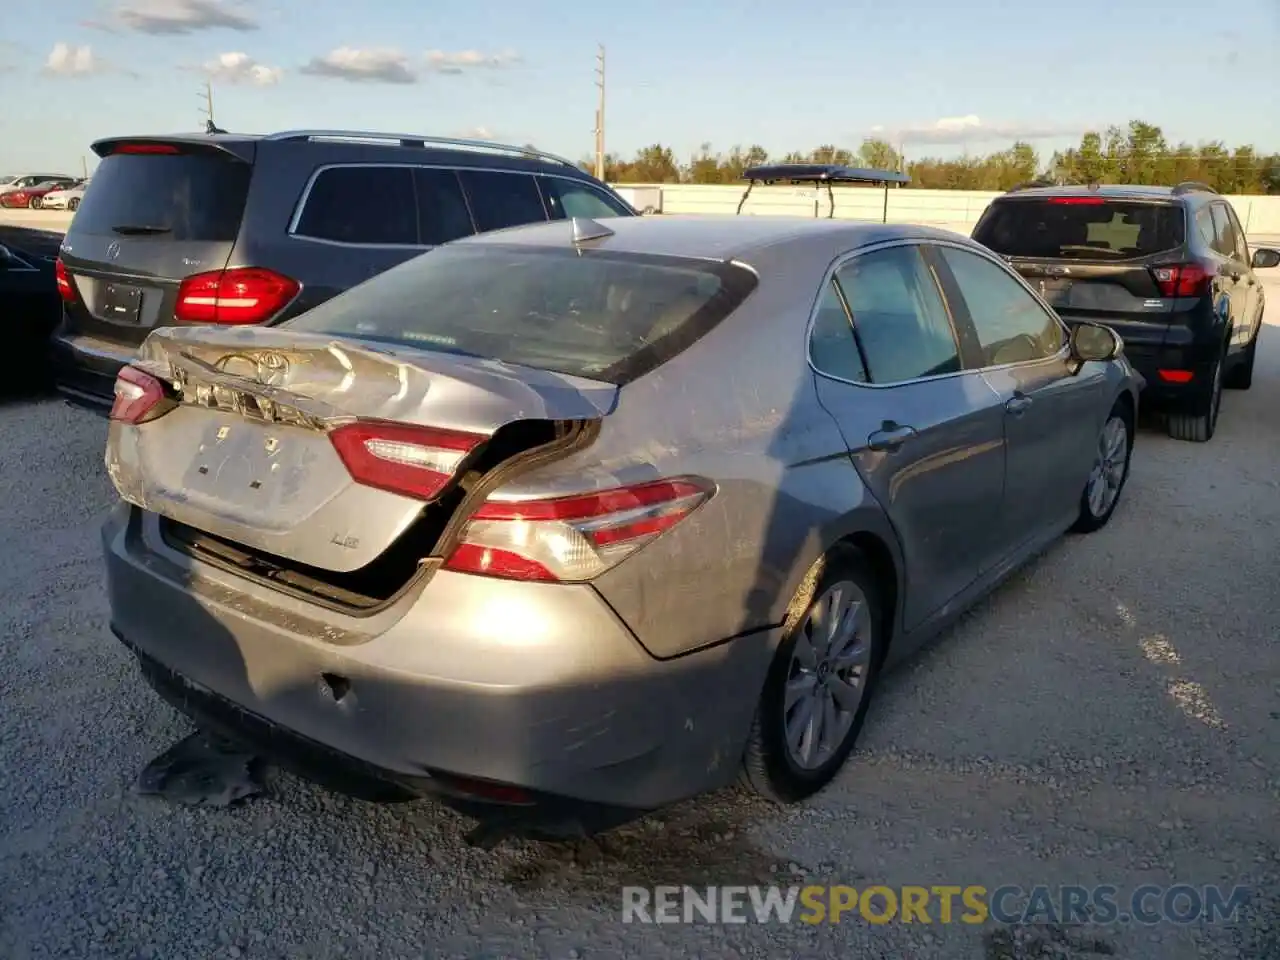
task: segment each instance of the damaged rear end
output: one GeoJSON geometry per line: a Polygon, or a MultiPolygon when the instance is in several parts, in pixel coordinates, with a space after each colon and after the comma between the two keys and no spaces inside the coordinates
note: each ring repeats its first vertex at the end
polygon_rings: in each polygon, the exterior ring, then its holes
{"type": "Polygon", "coordinates": [[[589,441],[617,399],[617,386],[533,370],[517,373],[501,364],[415,351],[400,356],[318,335],[275,330],[253,332],[170,328],[155,333],[118,381],[106,456],[107,471],[123,500],[163,517],[166,537],[192,554],[323,602],[373,610],[440,566],[450,521],[476,505],[512,470],[572,452],[589,441]]]}
{"type": "Polygon", "coordinates": [[[704,711],[716,653],[668,665],[651,657],[590,582],[681,522],[716,492],[707,477],[662,477],[602,490],[597,479],[503,496],[510,481],[589,448],[625,399],[627,385],[695,342],[754,289],[754,274],[736,265],[476,243],[419,257],[275,329],[168,328],[154,332],[117,380],[105,464],[124,504],[104,530],[113,629],[137,654],[153,684],[198,720],[245,739],[255,727],[271,751],[316,757],[298,772],[334,786],[324,770],[353,765],[383,784],[449,796],[456,806],[543,810],[548,796],[616,811],[650,809],[706,788],[707,757],[673,740],[685,709],[704,711]]]}

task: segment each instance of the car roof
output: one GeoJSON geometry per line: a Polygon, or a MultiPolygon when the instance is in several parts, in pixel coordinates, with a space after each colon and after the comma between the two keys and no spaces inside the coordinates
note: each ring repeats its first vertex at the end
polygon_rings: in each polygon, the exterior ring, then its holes
{"type": "MultiPolygon", "coordinates": [[[[591,248],[638,254],[678,256],[719,261],[738,259],[749,261],[753,254],[782,243],[822,236],[849,249],[886,240],[911,238],[969,241],[950,231],[910,224],[889,224],[784,216],[680,215],[655,215],[636,217],[600,218],[592,222],[609,230],[611,234],[589,241],[591,248]]],[[[457,240],[454,244],[513,244],[544,247],[571,247],[574,222],[561,220],[506,228],[457,240]]]]}
{"type": "Polygon", "coordinates": [[[1082,196],[1096,196],[1104,199],[1133,200],[1180,199],[1184,197],[1205,196],[1216,196],[1207,191],[1191,190],[1176,194],[1173,187],[1141,185],[1109,184],[1092,186],[1055,186],[1029,187],[1012,190],[997,198],[997,200],[1082,196]]]}

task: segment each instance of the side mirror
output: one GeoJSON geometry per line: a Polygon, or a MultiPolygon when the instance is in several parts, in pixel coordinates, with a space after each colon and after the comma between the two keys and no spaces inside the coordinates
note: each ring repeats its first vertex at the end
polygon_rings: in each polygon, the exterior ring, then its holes
{"type": "Polygon", "coordinates": [[[1280,266],[1280,251],[1268,248],[1259,248],[1254,251],[1252,262],[1252,267],[1256,269],[1265,269],[1280,266]]]}
{"type": "Polygon", "coordinates": [[[1123,348],[1123,342],[1115,331],[1104,325],[1088,322],[1082,322],[1073,326],[1070,337],[1069,345],[1072,358],[1078,362],[1103,361],[1111,360],[1118,356],[1123,348]]]}

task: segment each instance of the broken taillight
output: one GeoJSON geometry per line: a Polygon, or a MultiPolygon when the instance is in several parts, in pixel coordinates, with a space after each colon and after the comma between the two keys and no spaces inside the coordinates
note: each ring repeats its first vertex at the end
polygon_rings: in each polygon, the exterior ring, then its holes
{"type": "Polygon", "coordinates": [[[351,476],[357,483],[422,500],[431,500],[446,487],[467,455],[488,437],[479,434],[393,422],[360,420],[337,427],[330,434],[330,440],[351,476]]]}
{"type": "Polygon", "coordinates": [[[713,484],[698,478],[678,478],[646,483],[575,496],[521,501],[489,501],[482,505],[468,522],[455,549],[445,563],[446,569],[509,579],[560,582],[587,581],[603,573],[684,519],[714,494],[713,484]]]}
{"type": "Polygon", "coordinates": [[[114,388],[114,400],[109,416],[111,420],[127,424],[140,424],[165,412],[164,402],[166,398],[164,387],[160,380],[132,366],[124,366],[118,373],[114,388]]]}

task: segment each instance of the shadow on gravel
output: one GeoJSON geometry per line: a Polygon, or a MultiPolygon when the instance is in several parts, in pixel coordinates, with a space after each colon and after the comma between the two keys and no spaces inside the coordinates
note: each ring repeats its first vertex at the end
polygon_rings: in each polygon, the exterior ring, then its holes
{"type": "Polygon", "coordinates": [[[783,861],[754,845],[749,835],[752,825],[778,815],[778,808],[735,787],[716,794],[703,796],[586,840],[560,843],[508,842],[515,861],[502,878],[517,892],[525,895],[552,894],[615,909],[621,886],[687,885],[691,886],[767,884],[794,881],[803,868],[783,861]]]}
{"type": "Polygon", "coordinates": [[[1084,931],[1078,932],[1061,924],[1029,924],[992,930],[984,939],[985,960],[1036,960],[1052,958],[1080,958],[1116,955],[1116,947],[1107,940],[1084,931]]]}

